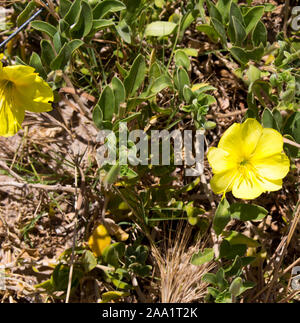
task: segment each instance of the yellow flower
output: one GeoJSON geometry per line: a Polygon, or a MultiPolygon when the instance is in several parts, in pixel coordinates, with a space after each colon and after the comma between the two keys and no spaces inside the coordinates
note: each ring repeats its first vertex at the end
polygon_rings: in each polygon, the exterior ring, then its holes
{"type": "Polygon", "coordinates": [[[278,191],[282,186],[282,180],[288,173],[290,164],[288,158],[283,151],[283,139],[280,133],[273,129],[269,128],[263,128],[255,119],[249,118],[244,123],[240,124],[235,123],[226,130],[219,142],[218,148],[214,147],[209,149],[208,154],[208,160],[212,168],[214,175],[210,183],[215,194],[224,194],[231,191],[235,197],[243,199],[252,199],[256,198],[264,192],[269,191],[278,191]]]}
{"type": "Polygon", "coordinates": [[[0,136],[7,137],[15,135],[20,128],[25,116],[25,110],[38,113],[39,112],[46,112],[52,110],[52,107],[49,101],[53,101],[53,92],[47,83],[40,77],[38,75],[32,67],[20,65],[3,67],[0,61],[0,136]]]}
{"type": "Polygon", "coordinates": [[[111,238],[105,226],[101,224],[94,230],[88,241],[88,244],[93,253],[96,257],[100,257],[103,253],[104,249],[111,244],[111,238]]]}

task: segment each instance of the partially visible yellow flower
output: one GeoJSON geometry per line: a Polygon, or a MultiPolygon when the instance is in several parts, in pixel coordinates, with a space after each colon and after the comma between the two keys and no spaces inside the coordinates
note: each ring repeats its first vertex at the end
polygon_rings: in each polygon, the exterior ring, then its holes
{"type": "Polygon", "coordinates": [[[282,179],[288,174],[290,163],[288,158],[283,151],[283,138],[279,132],[270,128],[264,128],[254,119],[250,118],[241,124],[235,123],[226,130],[219,142],[218,148],[214,147],[209,149],[208,154],[208,160],[212,168],[214,175],[210,183],[215,194],[224,194],[231,191],[235,197],[243,199],[252,199],[256,198],[264,192],[269,191],[278,191],[282,186],[282,179]]]}
{"type": "Polygon", "coordinates": [[[93,231],[93,232],[88,241],[88,244],[93,253],[96,257],[100,257],[103,253],[104,249],[111,244],[111,238],[105,226],[101,224],[93,231]]]}
{"type": "Polygon", "coordinates": [[[25,116],[25,110],[37,113],[51,111],[52,107],[49,101],[53,101],[53,93],[49,85],[40,77],[38,75],[32,67],[20,65],[3,67],[0,61],[0,136],[8,137],[16,134],[20,128],[25,116]]]}

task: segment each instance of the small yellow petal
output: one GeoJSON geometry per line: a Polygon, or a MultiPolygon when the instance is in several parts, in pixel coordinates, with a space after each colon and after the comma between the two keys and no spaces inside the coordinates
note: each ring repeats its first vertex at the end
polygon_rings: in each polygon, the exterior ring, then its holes
{"type": "Polygon", "coordinates": [[[207,158],[211,166],[214,173],[219,173],[224,172],[230,169],[238,167],[237,166],[237,161],[234,160],[234,156],[232,156],[226,151],[220,148],[212,147],[208,150],[207,158]]]}
{"type": "Polygon", "coordinates": [[[277,131],[273,129],[269,128],[265,128],[262,132],[261,136],[257,144],[253,157],[255,159],[260,159],[279,153],[281,153],[283,149],[283,138],[281,134],[277,131]]]}
{"type": "Polygon", "coordinates": [[[96,257],[100,257],[103,253],[104,249],[111,243],[111,238],[107,230],[104,225],[99,225],[94,231],[90,237],[88,241],[88,244],[90,248],[93,252],[96,257]]]}
{"type": "Polygon", "coordinates": [[[263,177],[258,177],[260,178],[257,178],[261,186],[264,191],[264,192],[271,191],[277,191],[281,189],[282,187],[282,179],[275,180],[262,178],[263,177]]]}
{"type": "Polygon", "coordinates": [[[256,119],[250,118],[248,118],[241,126],[241,134],[243,142],[243,144],[241,147],[237,147],[237,149],[242,150],[245,158],[250,157],[250,156],[254,151],[258,143],[262,133],[263,129],[263,128],[256,119]]]}
{"type": "MultiPolygon", "coordinates": [[[[16,108],[12,99],[12,98],[8,99],[6,95],[0,95],[0,136],[7,137],[15,135],[21,127],[21,125],[24,119],[25,114],[24,110],[16,108]]],[[[0,94],[1,92],[1,85],[0,87],[0,94]]]]}
{"type": "Polygon", "coordinates": [[[245,174],[240,174],[239,178],[235,181],[232,190],[233,195],[237,198],[246,199],[254,199],[256,198],[264,192],[264,190],[255,176],[255,175],[252,171],[248,170],[245,174]]]}
{"type": "Polygon", "coordinates": [[[12,82],[17,86],[27,86],[33,83],[36,76],[34,72],[34,68],[27,66],[19,65],[15,65],[13,66],[7,66],[2,69],[2,72],[0,76],[0,81],[3,80],[8,80],[12,82]]]}
{"type": "Polygon", "coordinates": [[[263,178],[275,180],[281,179],[285,177],[289,171],[290,163],[289,159],[284,153],[280,153],[261,159],[256,159],[252,162],[259,176],[263,177],[263,178]]]}
{"type": "Polygon", "coordinates": [[[214,193],[217,194],[222,194],[231,191],[236,177],[238,176],[238,172],[235,170],[230,170],[222,173],[215,174],[212,178],[210,182],[211,187],[214,193]]]}
{"type": "Polygon", "coordinates": [[[23,106],[25,110],[38,113],[43,112],[51,111],[52,107],[49,102],[54,100],[53,93],[49,85],[39,76],[35,76],[34,81],[28,86],[17,87],[15,93],[16,99],[19,103],[19,104],[23,106]]]}
{"type": "Polygon", "coordinates": [[[224,133],[219,142],[218,147],[226,151],[237,159],[240,158],[242,143],[243,145],[241,134],[241,124],[235,123],[229,127],[224,133]]]}

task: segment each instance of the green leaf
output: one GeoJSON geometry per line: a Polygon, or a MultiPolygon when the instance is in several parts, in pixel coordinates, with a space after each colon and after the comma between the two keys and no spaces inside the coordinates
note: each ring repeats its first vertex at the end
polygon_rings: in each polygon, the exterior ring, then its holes
{"type": "Polygon", "coordinates": [[[49,66],[51,62],[55,59],[55,54],[51,45],[50,41],[43,39],[40,44],[41,48],[41,57],[43,64],[49,66]]]}
{"type": "Polygon", "coordinates": [[[193,22],[194,22],[197,17],[199,13],[199,10],[195,9],[187,12],[182,19],[182,22],[180,27],[180,31],[179,40],[181,40],[184,35],[184,34],[186,30],[191,24],[193,22]]]}
{"type": "MultiPolygon", "coordinates": [[[[242,257],[236,256],[234,261],[230,266],[225,269],[225,274],[227,277],[238,276],[241,274],[243,264],[241,258],[242,257]]],[[[253,259],[255,259],[254,256],[253,259]]]]}
{"type": "Polygon", "coordinates": [[[251,83],[255,82],[256,80],[260,79],[261,75],[261,73],[259,69],[252,64],[249,67],[249,68],[246,74],[249,81],[251,83]]]}
{"type": "Polygon", "coordinates": [[[252,41],[253,45],[257,47],[262,43],[264,47],[267,43],[267,31],[265,25],[260,21],[259,21],[254,29],[252,33],[252,41]]]}
{"type": "Polygon", "coordinates": [[[182,100],[184,98],[183,95],[183,91],[185,86],[191,87],[190,86],[190,81],[189,76],[185,69],[181,67],[177,69],[176,76],[174,80],[174,82],[176,86],[179,91],[179,96],[182,100]]]}
{"type": "Polygon", "coordinates": [[[126,42],[126,43],[131,44],[131,34],[132,34],[130,26],[126,23],[125,19],[124,19],[120,21],[120,22],[116,27],[116,29],[121,38],[126,42]]]}
{"type": "Polygon", "coordinates": [[[293,137],[298,144],[300,144],[300,112],[294,112],[288,119],[284,127],[284,133],[287,134],[288,134],[293,137]]]}
{"type": "Polygon", "coordinates": [[[190,66],[190,61],[187,55],[184,51],[180,50],[177,50],[175,53],[175,62],[176,66],[180,67],[181,66],[185,68],[187,70],[189,70],[190,66]]]}
{"type": "Polygon", "coordinates": [[[232,218],[237,219],[243,221],[253,221],[251,220],[259,221],[265,218],[265,217],[268,213],[268,211],[264,208],[260,206],[252,204],[236,203],[230,205],[229,211],[231,215],[232,218]]]}
{"type": "Polygon", "coordinates": [[[66,14],[63,18],[69,25],[72,25],[76,23],[80,15],[81,9],[80,11],[81,5],[81,0],[75,0],[72,4],[70,8],[66,14]]]}
{"type": "Polygon", "coordinates": [[[233,24],[235,35],[235,39],[234,43],[238,46],[241,46],[246,37],[246,31],[244,27],[240,21],[235,17],[232,17],[233,24]]]}
{"type": "Polygon", "coordinates": [[[83,253],[82,258],[82,262],[84,269],[85,272],[87,273],[94,269],[97,265],[97,260],[93,253],[91,251],[87,250],[86,249],[83,253]]]}
{"type": "Polygon", "coordinates": [[[220,247],[220,253],[219,258],[223,258],[232,259],[236,258],[236,256],[240,256],[241,257],[246,253],[247,247],[245,244],[238,244],[232,245],[225,239],[224,239],[221,244],[220,247]]]}
{"type": "Polygon", "coordinates": [[[54,70],[64,69],[67,65],[74,51],[84,44],[84,42],[78,39],[76,39],[69,42],[70,43],[65,43],[58,54],[55,59],[51,62],[50,67],[54,70]]]}
{"type": "Polygon", "coordinates": [[[31,27],[35,29],[45,33],[51,37],[52,39],[57,32],[57,29],[55,27],[48,23],[43,21],[34,21],[31,23],[31,27]]]}
{"type": "Polygon", "coordinates": [[[217,8],[211,1],[208,0],[206,1],[209,13],[209,15],[211,19],[213,18],[217,20],[221,23],[222,23],[222,16],[218,9],[217,8]]]}
{"type": "Polygon", "coordinates": [[[260,80],[256,80],[253,84],[251,88],[251,90],[256,96],[262,105],[265,107],[267,106],[266,102],[272,102],[271,92],[272,90],[270,83],[265,81],[260,80]]]}
{"type": "Polygon", "coordinates": [[[97,20],[93,20],[93,28],[92,26],[93,31],[97,31],[102,29],[103,28],[109,27],[114,25],[114,22],[111,18],[110,20],[106,19],[99,19],[97,20]]]}
{"type": "Polygon", "coordinates": [[[35,68],[36,72],[38,72],[41,77],[45,79],[47,78],[47,74],[44,68],[40,57],[37,53],[33,52],[30,58],[29,65],[35,68]]]}
{"type": "Polygon", "coordinates": [[[264,6],[255,6],[248,11],[244,17],[244,21],[246,26],[246,34],[248,35],[261,19],[264,13],[264,6]]]}
{"type": "Polygon", "coordinates": [[[172,81],[169,76],[165,75],[162,75],[154,81],[151,87],[151,89],[150,91],[155,94],[159,93],[159,92],[168,87],[172,87],[172,81]]]}
{"type": "Polygon", "coordinates": [[[113,165],[108,172],[105,177],[103,181],[103,186],[107,188],[108,185],[110,185],[114,184],[117,180],[120,172],[120,167],[118,162],[117,164],[113,165]]]}
{"type": "Polygon", "coordinates": [[[226,290],[224,291],[223,292],[218,294],[217,298],[215,299],[215,303],[232,303],[232,299],[231,295],[229,291],[226,290]]]}
{"type": "Polygon", "coordinates": [[[25,23],[30,17],[36,7],[36,4],[33,0],[29,2],[25,8],[19,15],[16,22],[17,26],[18,27],[19,27],[25,23]]]}
{"type": "Polygon", "coordinates": [[[272,112],[267,108],[266,107],[262,115],[262,123],[263,127],[268,128],[272,128],[276,130],[279,130],[279,128],[276,121],[273,116],[272,112]]]}
{"type": "Polygon", "coordinates": [[[223,22],[226,23],[229,21],[229,14],[231,3],[232,0],[219,0],[216,5],[217,8],[221,14],[223,22]]]}
{"type": "Polygon", "coordinates": [[[185,85],[183,91],[183,95],[184,99],[187,104],[191,104],[192,102],[195,98],[195,94],[190,88],[188,85],[185,85]]]}
{"type": "Polygon", "coordinates": [[[125,78],[124,83],[124,84],[126,91],[127,97],[133,96],[142,84],[144,80],[146,67],[145,58],[140,54],[139,54],[134,61],[129,73],[129,75],[125,78]]]}
{"type": "Polygon", "coordinates": [[[156,21],[151,23],[146,26],[145,35],[147,36],[151,36],[160,37],[167,36],[173,33],[177,25],[177,24],[171,22],[163,21],[156,21]]]}
{"type": "Polygon", "coordinates": [[[125,4],[120,1],[114,0],[107,0],[100,2],[93,10],[93,16],[95,20],[98,19],[105,17],[108,13],[111,13],[120,11],[126,9],[126,8],[125,4]]]}
{"type": "Polygon", "coordinates": [[[255,240],[244,235],[243,234],[236,231],[231,231],[227,232],[223,232],[223,234],[222,235],[226,237],[225,239],[229,242],[231,246],[236,245],[240,245],[244,244],[249,247],[253,247],[255,248],[260,246],[260,243],[255,240]]]}
{"type": "Polygon", "coordinates": [[[204,282],[211,284],[214,286],[217,286],[218,281],[217,280],[216,274],[211,273],[207,273],[205,274],[204,274],[201,280],[204,282]]]}
{"type": "Polygon", "coordinates": [[[281,129],[283,125],[283,118],[279,110],[275,109],[274,108],[272,112],[273,116],[273,117],[277,124],[279,130],[281,130],[281,129]]]}
{"type": "Polygon", "coordinates": [[[260,62],[261,58],[263,57],[265,48],[264,47],[262,43],[261,43],[259,47],[255,48],[252,50],[247,50],[246,52],[248,59],[258,62],[260,62]]]}
{"type": "Polygon", "coordinates": [[[115,100],[114,93],[110,86],[107,85],[103,90],[100,96],[98,103],[102,111],[103,119],[105,121],[110,121],[112,120],[115,108],[115,100]]]}
{"type": "Polygon", "coordinates": [[[82,1],[81,6],[79,19],[78,19],[76,24],[73,25],[70,30],[73,39],[74,38],[80,38],[85,37],[89,34],[92,29],[93,25],[93,17],[92,10],[90,6],[86,1],[82,1]]]}
{"type": "Polygon", "coordinates": [[[61,40],[61,36],[59,32],[56,32],[56,33],[53,38],[53,44],[56,52],[59,52],[61,50],[62,44],[61,40]]]}
{"type": "Polygon", "coordinates": [[[106,263],[116,268],[119,268],[120,266],[119,260],[124,257],[125,251],[125,244],[122,242],[117,242],[119,243],[110,244],[112,245],[106,247],[103,252],[103,259],[105,262],[106,263]]]}
{"type": "Polygon", "coordinates": [[[214,18],[212,18],[211,21],[214,28],[218,34],[221,40],[222,43],[226,48],[227,44],[227,37],[226,32],[224,28],[222,23],[218,20],[214,18]]]}
{"type": "Polygon", "coordinates": [[[207,290],[207,291],[212,297],[216,299],[219,295],[220,293],[221,292],[217,289],[212,287],[208,287],[207,290]]]}
{"type": "Polygon", "coordinates": [[[100,303],[109,303],[116,300],[129,296],[130,296],[130,293],[126,292],[116,291],[108,291],[110,292],[106,292],[101,295],[101,299],[100,303]]]}
{"type": "Polygon", "coordinates": [[[134,288],[130,285],[129,284],[117,279],[112,279],[112,282],[116,288],[121,289],[128,290],[134,288]]]}
{"type": "Polygon", "coordinates": [[[233,46],[230,50],[230,52],[235,59],[242,64],[245,65],[248,63],[249,59],[249,58],[246,52],[243,48],[233,46]]]}
{"type": "Polygon", "coordinates": [[[126,93],[125,88],[122,82],[118,77],[114,76],[111,83],[115,103],[114,107],[114,113],[117,115],[119,115],[119,111],[120,105],[121,103],[125,102],[126,97],[126,93]]]}
{"type": "Polygon", "coordinates": [[[237,296],[241,295],[243,293],[247,290],[254,288],[256,285],[256,283],[249,281],[245,281],[247,282],[243,282],[242,286],[240,288],[240,292],[237,296]]]}
{"type": "MultiPolygon", "coordinates": [[[[205,33],[210,39],[212,41],[215,43],[217,43],[219,38],[219,33],[216,32],[215,28],[210,25],[206,24],[202,24],[198,26],[197,25],[196,29],[201,32],[205,33]]],[[[224,28],[222,29],[224,30],[223,37],[225,34],[225,40],[226,38],[226,34],[224,28]]],[[[222,23],[221,26],[223,27],[222,23]]]]}
{"type": "Polygon", "coordinates": [[[225,278],[225,272],[223,268],[222,267],[220,268],[219,269],[216,274],[216,279],[218,288],[222,291],[228,287],[228,283],[225,278]]]}
{"type": "MultiPolygon", "coordinates": [[[[57,291],[66,291],[68,286],[70,268],[66,265],[59,263],[55,268],[54,270],[51,278],[53,283],[54,289],[57,291]]],[[[71,283],[72,288],[74,288],[79,285],[78,284],[84,273],[83,272],[78,266],[74,266],[73,270],[72,281],[72,285],[71,283]]]]}
{"type": "Polygon", "coordinates": [[[70,9],[72,5],[72,2],[68,0],[60,0],[59,3],[59,13],[60,17],[65,17],[65,16],[68,12],[70,9]]]}
{"type": "Polygon", "coordinates": [[[98,104],[94,107],[93,114],[93,121],[98,129],[102,129],[103,118],[103,114],[101,109],[99,105],[98,104]]]}
{"type": "Polygon", "coordinates": [[[242,284],[242,278],[238,277],[234,279],[231,284],[229,288],[229,292],[234,296],[236,297],[236,296],[240,295],[240,291],[242,284]]]}
{"type": "Polygon", "coordinates": [[[208,262],[212,261],[214,257],[214,250],[211,248],[205,248],[203,252],[199,251],[198,254],[196,253],[192,256],[191,260],[191,264],[198,266],[208,262]]]}
{"type": "Polygon", "coordinates": [[[65,20],[61,19],[59,22],[59,26],[58,31],[59,29],[60,34],[66,36],[66,34],[69,30],[70,26],[65,20]]]}
{"type": "Polygon", "coordinates": [[[230,220],[230,214],[229,209],[230,205],[226,199],[225,197],[219,204],[213,221],[213,228],[218,236],[219,235],[220,235],[227,224],[230,220]]]}
{"type": "Polygon", "coordinates": [[[239,21],[240,24],[244,26],[244,22],[242,14],[240,9],[238,5],[234,2],[232,2],[230,8],[229,24],[228,29],[228,34],[230,39],[232,43],[236,43],[235,29],[234,28],[233,18],[234,16],[236,20],[239,21]]]}

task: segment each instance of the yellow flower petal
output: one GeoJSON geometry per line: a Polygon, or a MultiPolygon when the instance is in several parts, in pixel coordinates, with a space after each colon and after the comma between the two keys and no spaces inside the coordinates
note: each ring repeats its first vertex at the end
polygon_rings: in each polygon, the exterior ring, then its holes
{"type": "Polygon", "coordinates": [[[32,67],[20,65],[12,66],[8,66],[3,68],[1,63],[0,70],[0,135],[5,136],[12,136],[20,129],[22,121],[24,120],[25,110],[36,112],[44,112],[52,110],[52,107],[49,101],[53,101],[53,93],[49,85],[41,79],[32,67]]]}
{"type": "Polygon", "coordinates": [[[17,86],[27,86],[34,82],[36,75],[34,72],[34,68],[27,66],[19,65],[15,65],[13,66],[7,66],[2,69],[2,73],[0,75],[0,81],[3,80],[8,80],[12,82],[17,86]]]}
{"type": "Polygon", "coordinates": [[[255,174],[251,171],[247,171],[247,173],[245,174],[240,174],[239,178],[236,179],[234,183],[232,190],[233,195],[237,198],[246,199],[254,199],[256,198],[264,192],[264,190],[255,176],[255,174]]]}
{"type": "Polygon", "coordinates": [[[276,191],[281,189],[282,187],[282,179],[275,180],[267,179],[260,177],[257,178],[261,186],[264,191],[264,192],[271,191],[276,191]]]}
{"type": "Polygon", "coordinates": [[[238,172],[235,170],[230,170],[222,173],[215,174],[211,180],[210,183],[212,189],[215,194],[224,194],[222,193],[227,192],[231,191],[234,184],[235,179],[238,175],[238,172]]]}
{"type": "Polygon", "coordinates": [[[23,106],[25,110],[38,113],[39,112],[44,112],[51,111],[52,107],[49,101],[54,101],[53,93],[49,85],[39,76],[35,76],[34,81],[29,85],[16,88],[16,99],[18,103],[23,106]]]}
{"type": "Polygon", "coordinates": [[[241,129],[241,125],[237,123],[235,123],[229,127],[224,133],[219,142],[218,147],[226,151],[233,156],[237,158],[240,158],[240,149],[242,146],[241,129]]]}
{"type": "Polygon", "coordinates": [[[257,144],[253,157],[256,159],[260,159],[279,153],[281,153],[283,149],[283,138],[281,134],[277,131],[273,129],[269,128],[265,128],[262,132],[261,136],[257,144]]]}
{"type": "Polygon", "coordinates": [[[265,158],[259,159],[256,158],[252,161],[251,161],[255,168],[259,176],[269,179],[276,180],[281,179],[285,177],[289,171],[290,163],[289,159],[284,153],[280,153],[265,158]]]}
{"type": "Polygon", "coordinates": [[[90,248],[93,252],[96,257],[100,257],[103,253],[104,249],[111,243],[111,238],[105,226],[101,224],[94,230],[88,241],[88,244],[90,248]]]}
{"type": "Polygon", "coordinates": [[[244,154],[245,159],[246,158],[250,156],[254,151],[258,143],[262,133],[263,129],[263,128],[256,119],[250,118],[248,118],[241,126],[241,134],[243,142],[243,146],[235,148],[239,150],[242,149],[244,154]]]}
{"type": "Polygon", "coordinates": [[[24,110],[17,109],[13,106],[13,102],[11,97],[9,101],[6,96],[2,95],[1,94],[1,85],[0,88],[0,136],[7,137],[12,136],[16,134],[20,128],[23,121],[24,120],[25,112],[24,110]]]}
{"type": "Polygon", "coordinates": [[[211,166],[214,173],[219,173],[224,172],[237,166],[237,161],[234,160],[234,156],[232,156],[226,151],[220,148],[212,147],[208,150],[207,158],[211,166]]]}
{"type": "Polygon", "coordinates": [[[261,125],[255,119],[249,118],[243,124],[239,124],[235,123],[227,129],[220,140],[218,147],[228,152],[236,158],[238,158],[241,160],[245,158],[249,158],[254,151],[257,144],[259,140],[263,129],[261,125]]]}

